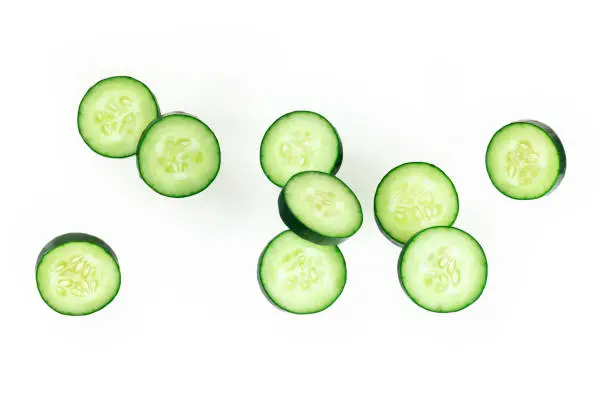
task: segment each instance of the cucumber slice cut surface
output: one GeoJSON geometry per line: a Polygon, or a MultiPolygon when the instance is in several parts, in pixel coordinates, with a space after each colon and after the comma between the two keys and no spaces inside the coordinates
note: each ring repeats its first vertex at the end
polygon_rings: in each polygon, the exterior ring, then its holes
{"type": "Polygon", "coordinates": [[[269,128],[263,138],[260,149],[260,163],[266,177],[276,185],[282,187],[294,175],[300,172],[310,170],[319,171],[334,175],[339,169],[342,162],[343,153],[340,139],[336,130],[328,120],[319,114],[308,111],[295,111],[284,115],[275,121],[269,128]]]}
{"type": "Polygon", "coordinates": [[[540,198],[550,193],[562,182],[566,169],[566,154],[560,139],[550,127],[538,121],[529,120],[510,123],[495,133],[488,146],[486,154],[486,166],[488,175],[496,189],[508,197],[520,200],[528,200],[540,198]]]}
{"type": "Polygon", "coordinates": [[[452,182],[442,170],[432,164],[420,162],[410,162],[398,166],[389,171],[383,178],[377,188],[374,200],[374,211],[377,224],[382,233],[395,244],[402,246],[412,237],[421,230],[434,226],[449,226],[453,224],[457,217],[459,209],[459,201],[457,192],[452,182]]]}
{"type": "Polygon", "coordinates": [[[307,171],[295,175],[289,180],[281,191],[278,199],[279,213],[281,218],[288,228],[301,237],[314,243],[325,245],[336,245],[347,239],[358,231],[362,224],[363,220],[362,208],[355,194],[346,184],[336,177],[325,173],[314,171],[307,171]]]}
{"type": "Polygon", "coordinates": [[[416,304],[429,311],[445,313],[459,311],[473,304],[481,295],[486,285],[488,270],[486,256],[480,244],[469,234],[459,229],[452,227],[433,227],[422,231],[410,240],[404,248],[400,256],[398,264],[398,271],[401,284],[407,294],[416,304]]]}
{"type": "Polygon", "coordinates": [[[141,82],[133,78],[125,76],[117,76],[104,79],[93,85],[87,92],[80,103],[78,113],[78,130],[85,143],[95,152],[105,157],[122,158],[134,155],[143,131],[160,113],[156,99],[148,87],[141,82]]]}
{"type": "Polygon", "coordinates": [[[323,246],[312,243],[301,238],[290,230],[281,233],[271,240],[262,253],[258,267],[258,278],[261,289],[266,296],[273,304],[286,311],[297,314],[309,314],[323,311],[333,304],[341,294],[345,286],[347,274],[345,259],[337,246],[323,246]]]}
{"type": "Polygon", "coordinates": [[[174,113],[165,115],[154,121],[144,133],[138,148],[137,159],[140,176],[153,190],[165,196],[178,198],[194,195],[206,189],[214,180],[219,172],[221,161],[221,155],[219,143],[215,135],[209,127],[194,116],[183,113],[174,113]]]}
{"type": "Polygon", "coordinates": [[[105,242],[94,236],[81,233],[69,233],[57,237],[50,241],[41,251],[37,260],[36,273],[36,278],[38,290],[42,298],[47,305],[57,312],[66,315],[87,315],[100,310],[110,303],[118,293],[121,282],[120,270],[116,255],[105,242]]]}

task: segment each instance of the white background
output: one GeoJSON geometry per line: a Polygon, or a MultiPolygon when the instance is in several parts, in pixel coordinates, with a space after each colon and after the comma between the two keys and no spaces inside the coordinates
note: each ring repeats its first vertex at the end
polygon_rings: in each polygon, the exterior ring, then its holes
{"type": "Polygon", "coordinates": [[[607,3],[543,1],[345,1],[102,1],[14,2],[4,5],[0,17],[1,58],[0,73],[1,200],[0,225],[0,407],[353,407],[500,407],[535,406],[609,407],[612,344],[610,306],[611,268],[610,173],[612,94],[612,28],[607,3]],[[269,239],[284,229],[275,208],[278,191],[263,175],[258,164],[259,142],[270,122],[294,108],[321,112],[340,130],[346,158],[338,175],[354,188],[364,207],[364,227],[341,247],[350,268],[345,292],[331,308],[317,315],[297,316],[277,311],[260,293],[256,279],[256,260],[269,239]],[[461,208],[456,225],[476,236],[489,256],[489,281],[481,300],[462,312],[442,316],[419,309],[400,289],[395,270],[399,251],[378,232],[373,217],[373,195],[378,181],[391,168],[405,161],[430,161],[446,171],[458,188],[461,208]],[[95,155],[82,141],[76,129],[77,106],[88,86],[110,75],[131,75],[150,85],[164,111],[183,110],[198,116],[216,132],[222,149],[222,168],[213,186],[196,196],[181,200],[159,197],[138,178],[134,159],[112,160],[95,155]],[[54,314],[39,298],[34,281],[34,264],[40,248],[55,235],[79,230],[102,237],[117,251],[124,283],[116,300],[101,312],[81,319],[54,314]],[[484,163],[485,147],[494,132],[509,121],[531,117],[549,124],[561,136],[568,155],[567,176],[554,194],[533,202],[517,202],[500,195],[488,181],[484,163]]]}

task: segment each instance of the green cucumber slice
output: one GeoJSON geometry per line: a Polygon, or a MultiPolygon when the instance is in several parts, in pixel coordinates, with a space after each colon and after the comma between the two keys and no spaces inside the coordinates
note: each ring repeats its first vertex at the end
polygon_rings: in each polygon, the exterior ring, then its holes
{"type": "Polygon", "coordinates": [[[474,303],[482,294],[486,285],[488,273],[487,259],[481,246],[471,235],[459,229],[452,227],[432,227],[420,232],[409,241],[402,251],[398,264],[398,272],[401,285],[410,298],[418,305],[429,311],[443,313],[454,312],[464,309],[474,303]]]}
{"type": "Polygon", "coordinates": [[[316,244],[327,245],[337,245],[356,233],[361,227],[363,220],[362,208],[354,192],[343,182],[337,177],[319,171],[306,171],[295,175],[287,182],[279,194],[278,203],[280,217],[288,228],[301,237],[316,244]]]}
{"type": "Polygon", "coordinates": [[[91,314],[104,308],[114,299],[118,292],[121,284],[121,276],[117,257],[111,248],[102,240],[94,236],[83,233],[68,233],[56,237],[43,247],[36,262],[36,280],[39,293],[44,302],[51,308],[60,314],[78,316],[91,314]]]}
{"type": "Polygon", "coordinates": [[[496,189],[507,197],[519,200],[530,200],[539,198],[549,194],[558,187],[564,177],[566,169],[566,156],[564,148],[557,134],[548,126],[538,121],[532,120],[526,120],[511,123],[503,127],[494,134],[487,148],[486,157],[486,168],[490,179],[496,189]]]}
{"type": "Polygon", "coordinates": [[[380,230],[389,240],[397,245],[402,246],[411,238],[421,230],[434,226],[450,226],[455,222],[459,211],[459,201],[457,192],[451,180],[441,169],[430,163],[418,162],[409,162],[398,166],[389,171],[382,179],[376,190],[374,201],[374,210],[376,222],[380,230]]]}
{"type": "Polygon", "coordinates": [[[269,127],[264,136],[260,148],[260,162],[263,172],[270,181],[279,187],[283,187],[292,176],[300,172],[310,170],[319,171],[334,175],[340,168],[343,156],[342,144],[336,130],[328,120],[320,114],[309,111],[294,111],[281,116],[269,127]]]}
{"type": "Polygon", "coordinates": [[[321,312],[331,306],[341,294],[346,284],[347,273],[345,260],[338,246],[323,246],[315,244],[303,239],[291,231],[284,231],[272,239],[264,249],[258,263],[258,280],[262,291],[270,302],[281,309],[294,314],[309,314],[321,312]]]}
{"type": "Polygon", "coordinates": [[[77,121],[79,133],[86,144],[95,152],[100,155],[111,158],[124,158],[134,155],[143,132],[150,123],[160,115],[159,107],[155,97],[148,87],[143,83],[131,77],[125,76],[114,76],[102,80],[93,85],[86,93],[80,102],[77,121]]]}
{"type": "Polygon", "coordinates": [[[213,131],[196,117],[183,112],[177,112],[164,115],[157,119],[145,130],[137,151],[137,163],[140,176],[146,184],[159,194],[169,197],[181,198],[196,194],[207,188],[214,180],[219,172],[221,161],[221,155],[219,143],[213,131]]]}

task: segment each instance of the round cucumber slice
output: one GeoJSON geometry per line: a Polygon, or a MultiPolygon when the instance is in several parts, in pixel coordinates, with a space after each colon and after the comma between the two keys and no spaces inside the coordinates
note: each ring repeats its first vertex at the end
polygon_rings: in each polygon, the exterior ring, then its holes
{"type": "Polygon", "coordinates": [[[328,120],[320,114],[309,111],[295,111],[286,114],[277,119],[267,130],[261,143],[260,152],[260,162],[263,172],[270,181],[279,187],[283,187],[292,176],[300,172],[312,170],[319,171],[334,175],[340,168],[343,156],[342,144],[336,130],[328,120]]]}
{"type": "Polygon", "coordinates": [[[56,237],[43,247],[38,257],[36,265],[36,278],[38,291],[44,302],[51,308],[60,314],[78,316],[91,314],[102,309],[110,303],[118,293],[121,282],[121,276],[117,257],[111,248],[102,240],[92,235],[81,233],[68,233],[56,237]]]}
{"type": "Polygon", "coordinates": [[[443,313],[454,312],[464,309],[474,303],[482,294],[486,285],[488,269],[486,256],[480,244],[469,234],[459,229],[452,227],[432,227],[420,232],[409,241],[402,251],[398,263],[398,272],[401,285],[410,298],[418,305],[429,311],[443,313]]]}
{"type": "Polygon", "coordinates": [[[356,233],[361,227],[363,220],[362,208],[354,192],[343,182],[337,177],[319,171],[306,171],[295,175],[287,182],[279,194],[278,203],[280,217],[289,229],[301,237],[316,244],[327,245],[337,245],[356,233]]]}
{"type": "Polygon", "coordinates": [[[213,131],[205,124],[195,117],[185,113],[177,112],[163,115],[151,124],[145,131],[138,148],[137,155],[138,169],[141,177],[148,186],[161,195],[178,198],[186,197],[199,193],[208,187],[214,180],[219,172],[221,161],[221,155],[219,143],[213,131]]]}
{"type": "Polygon", "coordinates": [[[564,148],[557,134],[548,126],[538,121],[532,120],[511,122],[496,132],[488,145],[486,155],[486,168],[490,179],[496,189],[509,198],[520,200],[530,200],[540,198],[549,194],[558,187],[564,177],[566,169],[566,156],[564,148]]]}
{"type": "Polygon", "coordinates": [[[148,87],[143,83],[131,77],[125,76],[114,76],[102,80],[93,85],[86,93],[80,102],[77,121],[79,133],[86,144],[95,152],[100,155],[111,158],[124,158],[134,155],[143,132],[150,123],[160,115],[159,107],[155,97],[148,87]]]}
{"type": "Polygon", "coordinates": [[[374,210],[376,222],[380,230],[389,240],[397,245],[402,246],[411,238],[421,230],[434,226],[451,226],[456,220],[459,210],[459,200],[457,192],[451,180],[441,169],[430,163],[418,162],[409,162],[398,166],[389,171],[382,179],[377,187],[374,200],[374,210]]]}
{"type": "Polygon", "coordinates": [[[284,231],[272,239],[263,251],[258,264],[258,280],[263,293],[270,302],[281,309],[294,314],[309,314],[321,312],[331,306],[340,296],[345,286],[347,275],[345,260],[338,246],[323,246],[315,244],[303,239],[291,231],[284,231]]]}

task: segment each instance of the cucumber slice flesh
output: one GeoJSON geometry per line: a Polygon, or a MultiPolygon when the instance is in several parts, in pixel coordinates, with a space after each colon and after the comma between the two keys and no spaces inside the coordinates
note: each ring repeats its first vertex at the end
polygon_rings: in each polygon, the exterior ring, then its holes
{"type": "Polygon", "coordinates": [[[336,244],[341,242],[356,233],[362,225],[363,219],[362,208],[354,192],[344,183],[336,177],[325,173],[313,171],[306,171],[293,176],[284,187],[279,196],[279,211],[282,219],[289,228],[303,238],[319,244],[336,244]]]}
{"type": "Polygon", "coordinates": [[[338,170],[342,161],[342,145],[336,130],[327,119],[317,113],[306,111],[295,111],[287,114],[276,120],[269,128],[263,138],[260,149],[260,162],[265,175],[275,184],[281,187],[294,175],[300,172],[311,170],[335,174],[338,170]]]}
{"type": "Polygon", "coordinates": [[[151,124],[144,134],[138,149],[137,159],[140,176],[153,190],[165,196],[172,197],[187,197],[200,192],[209,186],[215,179],[220,169],[221,155],[219,144],[215,135],[209,127],[195,117],[184,113],[173,113],[162,116],[151,124]]]}
{"type": "Polygon", "coordinates": [[[79,132],[86,144],[95,152],[106,157],[121,158],[134,155],[143,132],[150,123],[159,116],[159,109],[156,99],[148,87],[141,82],[131,77],[120,76],[107,78],[98,82],[89,89],[83,98],[79,106],[78,117],[78,126],[79,132]]]}
{"type": "Polygon", "coordinates": [[[407,241],[421,230],[434,226],[449,226],[453,224],[457,217],[459,209],[459,201],[457,192],[452,182],[442,170],[432,164],[419,162],[412,162],[403,164],[394,168],[385,175],[377,187],[374,200],[374,208],[376,221],[383,234],[396,244],[403,246],[407,241]]]}
{"type": "Polygon", "coordinates": [[[291,231],[285,231],[276,236],[266,247],[261,255],[258,267],[258,278],[262,291],[271,302],[282,309],[292,313],[301,314],[307,314],[320,312],[326,309],[334,303],[343,291],[347,276],[345,260],[341,252],[337,246],[323,246],[315,244],[303,239],[291,231]]]}
{"type": "Polygon", "coordinates": [[[402,286],[410,298],[417,304],[427,310],[438,312],[453,312],[461,310],[474,303],[481,295],[486,285],[488,271],[485,253],[479,243],[469,234],[459,229],[452,227],[433,227],[422,231],[409,241],[401,253],[398,264],[399,277],[402,286]]]}
{"type": "Polygon", "coordinates": [[[487,149],[486,158],[486,165],[488,174],[494,186],[503,194],[513,199],[527,200],[539,198],[553,191],[563,178],[566,170],[566,160],[564,148],[556,133],[549,126],[537,121],[523,121],[511,123],[499,130],[492,138],[487,149]]]}
{"type": "Polygon", "coordinates": [[[120,271],[116,256],[110,247],[98,238],[87,234],[76,233],[59,236],[46,245],[41,252],[37,263],[36,274],[37,287],[42,298],[48,306],[59,313],[67,315],[87,315],[100,310],[110,303],[118,293],[121,281],[120,271]]]}

